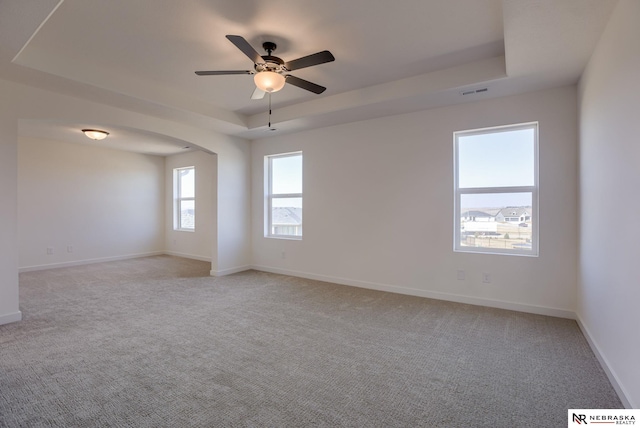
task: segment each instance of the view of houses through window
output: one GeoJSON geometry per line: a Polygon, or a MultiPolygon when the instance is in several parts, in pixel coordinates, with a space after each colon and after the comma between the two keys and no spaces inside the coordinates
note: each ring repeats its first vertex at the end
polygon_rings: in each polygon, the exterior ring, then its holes
{"type": "Polygon", "coordinates": [[[174,169],[174,230],[186,230],[191,231],[195,230],[195,167],[178,168],[174,169]]]}
{"type": "Polygon", "coordinates": [[[514,195],[513,204],[504,203],[500,204],[492,203],[488,197],[483,202],[482,198],[470,198],[468,194],[461,197],[460,240],[460,247],[488,248],[512,250],[517,249],[529,251],[532,247],[532,205],[530,200],[531,194],[514,195]]]}
{"type": "Polygon", "coordinates": [[[268,224],[267,236],[276,237],[302,238],[302,152],[297,152],[266,157],[268,188],[268,206],[267,210],[268,224]]]}
{"type": "Polygon", "coordinates": [[[537,255],[537,123],[459,132],[455,133],[455,193],[455,224],[454,249],[458,251],[537,255]]]}

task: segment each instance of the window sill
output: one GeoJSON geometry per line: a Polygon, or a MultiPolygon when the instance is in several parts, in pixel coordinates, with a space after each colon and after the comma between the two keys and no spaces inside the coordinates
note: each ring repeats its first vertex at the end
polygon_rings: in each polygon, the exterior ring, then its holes
{"type": "Polygon", "coordinates": [[[514,256],[535,257],[539,257],[539,254],[531,252],[530,253],[520,252],[512,252],[502,251],[504,252],[492,250],[488,251],[476,250],[454,249],[455,254],[456,253],[478,254],[487,255],[493,255],[514,256]]]}
{"type": "Polygon", "coordinates": [[[296,241],[300,241],[302,240],[302,236],[298,236],[278,235],[266,235],[265,238],[273,239],[288,240],[296,241]]]}

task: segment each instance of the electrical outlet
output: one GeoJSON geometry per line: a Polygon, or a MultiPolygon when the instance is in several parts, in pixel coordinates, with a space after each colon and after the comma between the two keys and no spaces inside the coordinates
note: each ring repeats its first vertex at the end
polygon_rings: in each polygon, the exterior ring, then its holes
{"type": "Polygon", "coordinates": [[[483,273],[482,276],[482,282],[485,283],[491,283],[491,274],[489,273],[483,273]]]}
{"type": "Polygon", "coordinates": [[[284,251],[281,252],[281,257],[282,259],[286,259],[286,252],[284,251]]]}
{"type": "Polygon", "coordinates": [[[457,279],[460,280],[465,280],[465,271],[463,270],[457,270],[457,279]]]}
{"type": "Polygon", "coordinates": [[[69,253],[73,253],[73,247],[72,245],[68,245],[67,248],[67,252],[69,253]]]}
{"type": "Polygon", "coordinates": [[[47,247],[46,250],[46,254],[49,255],[53,255],[54,253],[54,248],[52,247],[47,247]]]}

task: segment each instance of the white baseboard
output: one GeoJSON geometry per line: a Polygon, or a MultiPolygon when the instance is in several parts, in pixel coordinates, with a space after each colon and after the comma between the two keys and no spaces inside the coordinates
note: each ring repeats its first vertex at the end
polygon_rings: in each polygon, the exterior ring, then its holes
{"type": "Polygon", "coordinates": [[[632,409],[637,408],[638,403],[632,403],[625,389],[620,382],[618,377],[615,373],[604,354],[601,352],[600,348],[588,329],[582,321],[579,315],[576,316],[576,321],[578,325],[607,376],[626,409],[632,409]]]}
{"type": "Polygon", "coordinates": [[[232,274],[252,269],[252,267],[248,265],[244,265],[246,266],[240,266],[232,268],[220,270],[211,270],[210,273],[211,276],[223,276],[232,274]]]}
{"type": "Polygon", "coordinates": [[[22,314],[20,310],[16,312],[3,315],[0,315],[0,325],[16,322],[21,321],[22,319],[22,314]]]}
{"type": "Polygon", "coordinates": [[[202,256],[185,253],[178,252],[172,251],[165,251],[164,254],[178,257],[196,260],[207,262],[212,262],[211,257],[202,256]]]}
{"type": "Polygon", "coordinates": [[[415,296],[461,303],[516,311],[557,317],[562,318],[575,319],[575,313],[569,310],[532,305],[528,305],[519,303],[452,294],[377,283],[328,276],[256,265],[250,267],[256,270],[310,279],[363,288],[415,296]]]}
{"type": "Polygon", "coordinates": [[[42,265],[28,266],[19,268],[20,273],[26,272],[43,270],[66,267],[78,266],[97,263],[130,259],[137,258],[161,255],[166,253],[163,251],[156,251],[158,252],[153,252],[133,254],[118,256],[99,258],[56,263],[42,265]]]}

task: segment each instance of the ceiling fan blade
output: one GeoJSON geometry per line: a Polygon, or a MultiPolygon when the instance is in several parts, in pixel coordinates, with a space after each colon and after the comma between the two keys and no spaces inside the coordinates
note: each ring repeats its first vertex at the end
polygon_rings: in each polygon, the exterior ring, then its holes
{"type": "Polygon", "coordinates": [[[253,74],[251,71],[247,70],[228,70],[226,71],[195,71],[195,75],[196,74],[200,76],[215,75],[230,75],[249,74],[253,74]]]}
{"type": "Polygon", "coordinates": [[[299,58],[285,63],[287,70],[291,71],[316,65],[328,62],[331,62],[335,60],[334,56],[330,52],[326,50],[314,54],[299,58]]]}
{"type": "Polygon", "coordinates": [[[327,89],[324,87],[316,84],[303,79],[301,79],[291,75],[286,75],[286,82],[293,85],[317,94],[323,93],[327,89]]]}
{"type": "Polygon", "coordinates": [[[266,93],[266,92],[256,87],[254,91],[251,96],[251,99],[254,100],[263,99],[266,93]]]}
{"type": "Polygon", "coordinates": [[[263,59],[260,55],[242,36],[234,35],[227,35],[226,38],[230,41],[248,57],[256,64],[260,63],[264,63],[263,59]]]}

